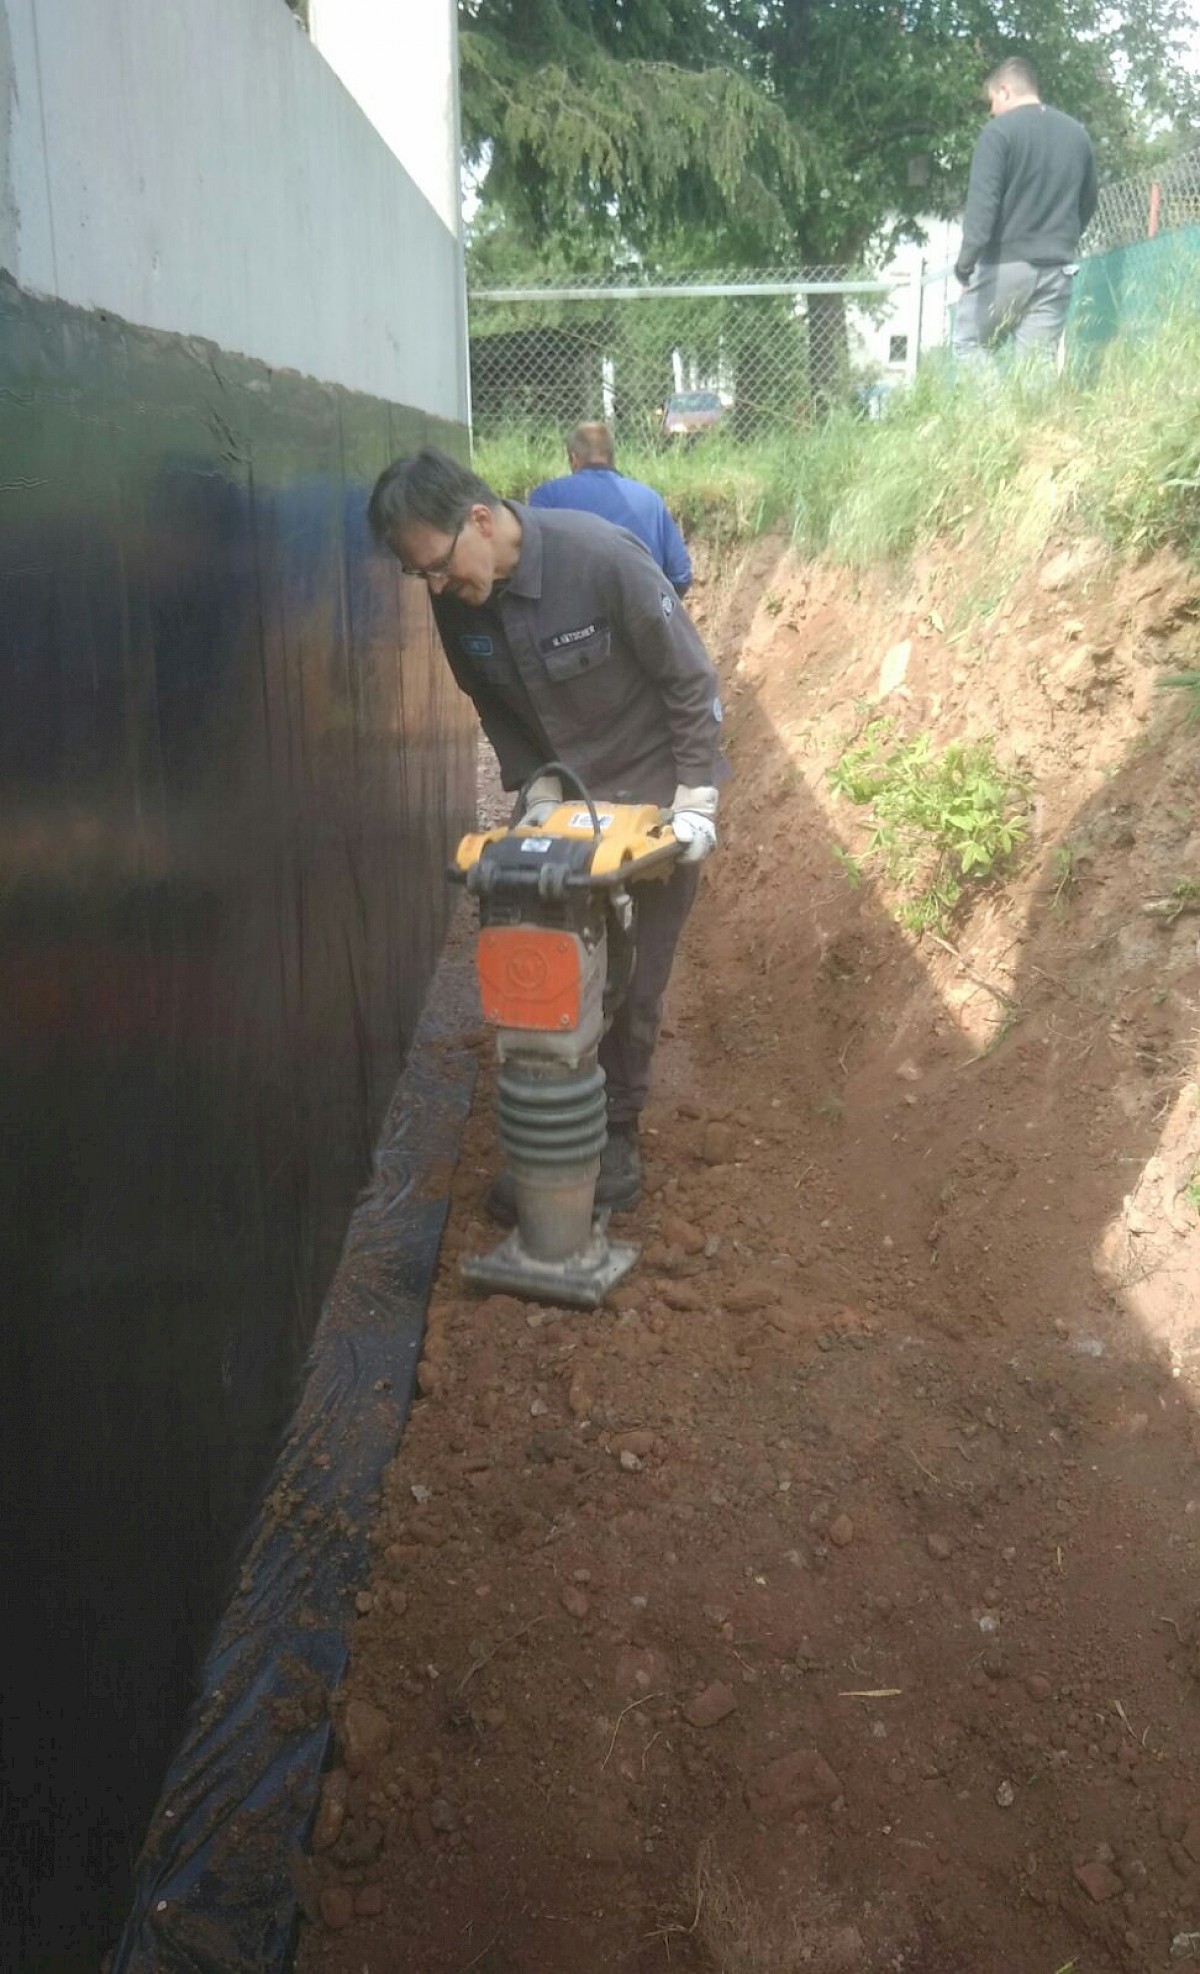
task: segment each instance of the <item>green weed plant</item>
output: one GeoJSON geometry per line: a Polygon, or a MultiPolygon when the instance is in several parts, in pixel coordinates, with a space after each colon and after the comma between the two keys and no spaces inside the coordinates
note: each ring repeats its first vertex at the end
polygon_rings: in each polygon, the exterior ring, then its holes
{"type": "Polygon", "coordinates": [[[969,889],[994,875],[1028,834],[1027,791],[1021,778],[1000,765],[990,739],[956,741],[936,753],[927,734],[902,739],[890,718],[873,719],[858,742],[844,752],[827,776],[835,795],[868,812],[869,843],[857,859],[858,866],[873,864],[901,896],[895,916],[913,933],[946,932],[969,889]]]}

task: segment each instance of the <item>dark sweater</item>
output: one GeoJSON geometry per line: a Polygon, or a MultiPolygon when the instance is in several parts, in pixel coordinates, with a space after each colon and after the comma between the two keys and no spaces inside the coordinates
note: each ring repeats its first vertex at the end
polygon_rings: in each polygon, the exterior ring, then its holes
{"type": "Polygon", "coordinates": [[[978,263],[1025,261],[1037,265],[1060,266],[1075,259],[1081,234],[1097,204],[1096,167],[1090,138],[1080,123],[1052,107],[1031,102],[992,118],[980,134],[972,159],[957,274],[965,283],[978,263]]]}

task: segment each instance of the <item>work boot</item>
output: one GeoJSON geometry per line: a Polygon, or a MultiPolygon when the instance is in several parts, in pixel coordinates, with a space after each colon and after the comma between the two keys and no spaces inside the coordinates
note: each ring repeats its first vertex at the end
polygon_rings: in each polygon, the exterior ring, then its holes
{"type": "MultiPolygon", "coordinates": [[[[641,1194],[641,1165],[636,1123],[611,1125],[601,1160],[595,1195],[595,1209],[607,1208],[612,1211],[627,1211],[637,1204],[641,1194]]],[[[514,1227],[517,1219],[515,1185],[509,1173],[502,1173],[492,1183],[485,1200],[485,1209],[491,1218],[506,1227],[514,1227]]]]}
{"type": "Polygon", "coordinates": [[[494,1180],[487,1193],[484,1204],[486,1213],[500,1225],[510,1228],[516,1225],[517,1218],[515,1184],[508,1172],[503,1172],[494,1180]]]}
{"type": "Polygon", "coordinates": [[[642,1173],[636,1122],[609,1125],[608,1138],[602,1155],[595,1195],[595,1208],[621,1212],[631,1210],[641,1198],[642,1173]]]}

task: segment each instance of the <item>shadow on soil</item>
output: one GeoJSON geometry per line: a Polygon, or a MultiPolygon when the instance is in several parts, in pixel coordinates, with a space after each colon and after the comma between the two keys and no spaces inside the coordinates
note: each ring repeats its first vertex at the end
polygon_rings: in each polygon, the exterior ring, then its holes
{"type": "MultiPolygon", "coordinates": [[[[860,1441],[862,1490],[887,1495],[878,1519],[895,1540],[943,1527],[971,1554],[973,1649],[939,1645],[936,1623],[911,1640],[905,1684],[923,1688],[919,1739],[935,1752],[903,1805],[870,1778],[846,1788],[852,1809],[830,1863],[844,1907],[902,1898],[912,1927],[897,1967],[1038,1974],[1060,1968],[1167,1968],[1172,1938],[1200,1920],[1197,1706],[1197,1430],[1196,1215],[1181,1208],[1199,1144],[1187,1087],[1197,1074],[1195,920],[1156,926],[1115,882],[1109,917],[1097,892],[1126,860],[1144,808],[1169,776],[1198,788],[1178,710],[1163,706],[1142,742],[1072,818],[1068,839],[1111,842],[1111,868],[1089,868],[1091,937],[1075,931],[1072,896],[1047,882],[1012,935],[1020,958],[1000,986],[903,936],[870,886],[851,892],[823,816],[750,685],[734,690],[724,851],[689,933],[694,1046],[718,1095],[758,1132],[779,1114],[801,1122],[789,1146],[800,1175],[785,1189],[762,1152],[763,1246],[790,1233],[809,1289],[843,1298],[862,1318],[896,1374],[891,1394],[850,1365],[840,1428],[860,1441]],[[939,1838],[946,1857],[927,1879],[888,1860],[882,1836],[909,1810],[939,1838]],[[968,1039],[954,1007],[970,996],[993,1004],[986,1046],[968,1039]],[[1015,1681],[1051,1706],[1008,1708],[1015,1681]],[[1151,1175],[1149,1209],[1130,1203],[1151,1175]],[[989,1640],[989,1606],[1008,1607],[989,1640]],[[895,1395],[894,1432],[879,1429],[895,1395]]],[[[765,1889],[773,1879],[733,1838],[730,1862],[765,1889]]],[[[713,1941],[705,1965],[743,1966],[713,1941]]],[[[845,1746],[829,1755],[844,1778],[856,1765],[845,1746]]],[[[842,1609],[871,1596],[859,1575],[842,1609]]]]}

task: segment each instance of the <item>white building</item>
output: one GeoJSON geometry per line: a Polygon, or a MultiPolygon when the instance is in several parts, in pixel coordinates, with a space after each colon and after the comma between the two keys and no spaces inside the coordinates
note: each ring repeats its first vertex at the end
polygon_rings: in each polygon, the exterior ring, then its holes
{"type": "Polygon", "coordinates": [[[961,222],[931,218],[922,223],[927,236],[925,244],[902,243],[883,271],[883,278],[895,282],[894,290],[877,309],[851,309],[851,344],[853,365],[873,375],[882,384],[894,384],[914,375],[920,356],[949,342],[952,309],[960,292],[953,270],[961,239],[961,222]]]}

